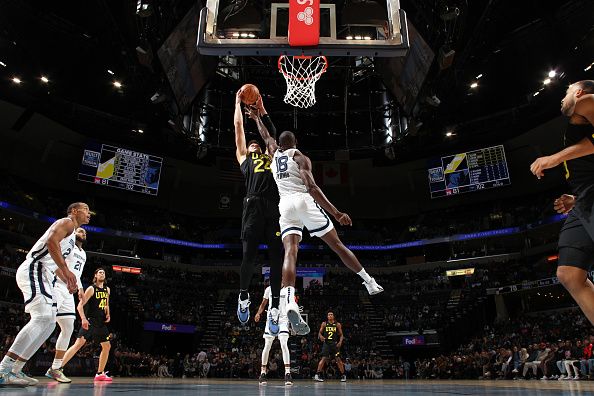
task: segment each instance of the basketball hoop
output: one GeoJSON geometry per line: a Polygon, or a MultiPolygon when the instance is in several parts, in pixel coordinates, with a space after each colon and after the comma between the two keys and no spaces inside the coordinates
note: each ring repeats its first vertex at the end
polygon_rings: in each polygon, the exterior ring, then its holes
{"type": "Polygon", "coordinates": [[[326,56],[290,56],[280,55],[278,62],[279,70],[283,75],[287,84],[287,92],[284,98],[284,102],[300,108],[307,108],[312,106],[316,103],[315,94],[315,84],[326,70],[328,66],[328,62],[326,56]]]}

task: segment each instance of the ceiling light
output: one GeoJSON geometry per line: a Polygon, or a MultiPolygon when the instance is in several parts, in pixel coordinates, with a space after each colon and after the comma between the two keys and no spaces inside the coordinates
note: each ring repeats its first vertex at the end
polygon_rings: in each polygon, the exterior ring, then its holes
{"type": "Polygon", "coordinates": [[[138,133],[142,134],[145,132],[141,129],[138,129],[138,133]]]}
{"type": "Polygon", "coordinates": [[[538,91],[534,93],[533,96],[536,96],[540,94],[540,91],[538,91]]]}
{"type": "Polygon", "coordinates": [[[5,62],[4,64],[4,62],[0,61],[0,66],[6,67],[7,66],[5,62]]]}
{"type": "Polygon", "coordinates": [[[22,81],[17,77],[13,77],[12,80],[15,84],[21,84],[22,81]]]}
{"type": "Polygon", "coordinates": [[[446,137],[450,137],[454,136],[454,133],[450,131],[449,131],[447,132],[446,133],[446,137]]]}
{"type": "MultiPolygon", "coordinates": [[[[584,71],[588,71],[594,66],[594,62],[593,62],[585,68],[584,71]]],[[[1,65],[1,61],[0,63],[1,65]]]]}
{"type": "Polygon", "coordinates": [[[477,80],[481,78],[483,75],[482,73],[476,76],[476,78],[477,80]]]}
{"type": "Polygon", "coordinates": [[[239,37],[240,35],[240,33],[236,32],[235,32],[231,35],[234,37],[239,37]]]}
{"type": "Polygon", "coordinates": [[[119,89],[120,87],[121,89],[122,85],[119,81],[114,81],[113,83],[114,87],[119,89]]]}
{"type": "Polygon", "coordinates": [[[112,70],[108,69],[107,71],[110,75],[114,75],[115,74],[112,70]]]}
{"type": "Polygon", "coordinates": [[[241,33],[240,37],[241,36],[243,38],[247,38],[248,36],[248,34],[246,33],[241,33]]]}
{"type": "Polygon", "coordinates": [[[471,88],[473,89],[478,87],[478,83],[477,82],[473,82],[470,86],[470,88],[471,88]]]}
{"type": "Polygon", "coordinates": [[[249,38],[255,38],[256,37],[255,34],[251,33],[248,34],[249,38]]]}
{"type": "Polygon", "coordinates": [[[551,79],[549,78],[548,78],[544,80],[543,83],[545,85],[547,85],[551,83],[551,79]]]}
{"type": "Polygon", "coordinates": [[[360,36],[355,36],[356,41],[357,40],[361,40],[363,38],[360,36]]]}
{"type": "Polygon", "coordinates": [[[371,40],[371,37],[369,36],[365,36],[364,39],[367,40],[371,40]]]}
{"type": "Polygon", "coordinates": [[[549,70],[548,77],[553,78],[556,76],[556,72],[555,70],[551,70],[550,72],[549,70]]]}
{"type": "Polygon", "coordinates": [[[347,36],[346,39],[348,40],[352,40],[353,38],[353,36],[347,36]]]}
{"type": "Polygon", "coordinates": [[[49,81],[49,79],[45,76],[41,76],[40,80],[44,83],[48,83],[49,81]]]}

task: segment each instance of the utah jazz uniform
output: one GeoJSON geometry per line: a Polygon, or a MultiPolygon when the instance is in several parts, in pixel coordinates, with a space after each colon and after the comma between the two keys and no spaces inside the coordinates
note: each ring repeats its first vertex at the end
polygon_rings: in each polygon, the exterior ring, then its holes
{"type": "MultiPolygon", "coordinates": [[[[76,317],[75,309],[74,296],[70,294],[66,285],[60,278],[56,277],[55,280],[54,293],[55,301],[57,304],[57,316],[67,316],[76,317]]],[[[77,280],[77,285],[78,289],[82,289],[81,277],[83,272],[86,261],[86,252],[82,249],[75,245],[72,252],[65,260],[70,270],[75,276],[77,280]]]]}
{"type": "Polygon", "coordinates": [[[340,351],[337,345],[337,343],[340,338],[338,334],[338,322],[331,323],[326,320],[322,334],[325,339],[322,349],[321,354],[322,357],[327,357],[331,359],[335,357],[340,357],[340,351]]]}
{"type": "Polygon", "coordinates": [[[245,161],[240,166],[242,172],[245,178],[246,194],[243,204],[242,227],[241,238],[244,240],[255,239],[260,240],[264,235],[274,238],[278,229],[278,220],[279,216],[278,207],[278,192],[273,179],[270,166],[271,160],[269,156],[265,154],[255,153],[247,153],[245,161]]]}
{"type": "MultiPolygon", "coordinates": [[[[54,285],[55,272],[57,269],[57,265],[50,256],[47,244],[49,236],[49,228],[36,243],[27,255],[25,260],[18,268],[16,277],[17,283],[23,294],[25,306],[25,312],[29,313],[31,308],[40,304],[45,305],[51,310],[54,297],[53,289],[54,285]]],[[[60,241],[60,250],[64,258],[69,257],[75,246],[75,229],[72,233],[60,241]]]]}
{"type": "Polygon", "coordinates": [[[304,183],[300,176],[299,167],[293,157],[298,150],[293,148],[282,151],[280,148],[274,154],[273,162],[271,166],[276,183],[278,187],[280,198],[279,208],[280,212],[280,217],[281,239],[287,235],[296,234],[301,238],[304,225],[308,230],[310,235],[320,237],[331,231],[334,227],[333,223],[324,211],[315,201],[308,192],[304,183]]]}
{"type": "MultiPolygon", "coordinates": [[[[566,178],[573,194],[577,197],[574,208],[569,213],[560,233],[559,242],[559,254],[558,265],[565,265],[577,267],[589,271],[594,263],[594,154],[567,161],[564,164],[566,178]]],[[[568,124],[564,138],[565,147],[573,145],[587,137],[594,145],[594,127],[589,124],[580,125],[568,124]]]]}
{"type": "Polygon", "coordinates": [[[99,343],[105,342],[110,340],[109,331],[105,323],[106,317],[106,311],[109,301],[109,293],[107,287],[105,286],[101,288],[93,284],[94,293],[85,305],[85,314],[89,323],[89,329],[87,330],[81,327],[78,337],[83,337],[88,341],[94,340],[99,343]]]}

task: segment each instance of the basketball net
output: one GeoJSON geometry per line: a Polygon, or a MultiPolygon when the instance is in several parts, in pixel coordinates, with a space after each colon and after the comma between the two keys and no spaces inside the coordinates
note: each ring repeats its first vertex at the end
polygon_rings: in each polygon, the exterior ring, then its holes
{"type": "Polygon", "coordinates": [[[315,84],[326,70],[328,65],[326,56],[290,56],[280,55],[278,62],[279,70],[283,75],[287,84],[287,92],[284,98],[284,102],[293,106],[303,108],[307,108],[312,106],[316,103],[315,92],[315,84]]]}

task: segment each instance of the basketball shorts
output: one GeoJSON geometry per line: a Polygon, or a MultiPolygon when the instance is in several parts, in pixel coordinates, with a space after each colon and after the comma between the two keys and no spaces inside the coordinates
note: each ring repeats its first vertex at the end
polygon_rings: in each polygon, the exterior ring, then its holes
{"type": "Polygon", "coordinates": [[[592,267],[594,263],[594,214],[590,211],[585,211],[574,208],[569,214],[561,229],[558,243],[559,253],[558,266],[570,266],[580,268],[589,271],[592,267]]]}
{"type": "Polygon", "coordinates": [[[309,231],[310,235],[320,237],[332,230],[334,226],[328,215],[324,211],[315,201],[309,193],[295,193],[293,194],[281,197],[279,205],[281,237],[283,238],[288,235],[294,234],[299,235],[301,241],[304,226],[309,231]]]}
{"type": "Polygon", "coordinates": [[[277,202],[269,198],[254,196],[245,196],[243,202],[242,224],[241,237],[243,241],[251,238],[259,240],[276,236],[280,231],[278,221],[279,215],[277,202]]]}
{"type": "Polygon", "coordinates": [[[86,341],[93,341],[97,343],[102,343],[108,341],[111,339],[109,331],[105,323],[100,320],[91,318],[89,320],[89,330],[85,330],[81,325],[77,338],[84,337],[86,341]]]}
{"type": "Polygon", "coordinates": [[[47,312],[52,312],[52,307],[55,302],[53,299],[53,280],[54,276],[44,269],[43,265],[34,260],[26,260],[18,267],[16,277],[17,284],[23,295],[26,313],[31,313],[32,307],[36,307],[35,312],[47,310],[47,312]],[[40,305],[46,306],[46,308],[39,308],[40,305]]]}
{"type": "Polygon", "coordinates": [[[279,318],[279,332],[277,336],[271,334],[269,328],[269,323],[266,315],[266,323],[265,330],[263,336],[263,338],[275,338],[280,335],[285,334],[289,335],[289,321],[287,315],[281,315],[279,318]]]}
{"type": "Polygon", "coordinates": [[[338,344],[332,343],[324,343],[322,348],[321,355],[323,357],[327,357],[331,359],[335,357],[340,357],[340,350],[337,345],[338,344]]]}
{"type": "Polygon", "coordinates": [[[72,317],[74,320],[76,317],[76,313],[74,297],[68,290],[65,284],[60,281],[56,281],[54,288],[54,299],[57,304],[57,317],[72,317]]]}

